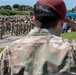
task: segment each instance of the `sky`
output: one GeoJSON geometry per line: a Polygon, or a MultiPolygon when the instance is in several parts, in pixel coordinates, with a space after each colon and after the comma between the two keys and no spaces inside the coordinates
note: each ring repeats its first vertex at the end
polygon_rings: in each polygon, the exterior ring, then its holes
{"type": "MultiPolygon", "coordinates": [[[[11,6],[15,4],[24,5],[28,5],[33,6],[36,2],[38,0],[0,0],[0,6],[5,5],[11,5],[11,6]]],[[[67,8],[67,10],[72,10],[70,9],[75,8],[76,4],[76,0],[64,0],[67,8]]]]}

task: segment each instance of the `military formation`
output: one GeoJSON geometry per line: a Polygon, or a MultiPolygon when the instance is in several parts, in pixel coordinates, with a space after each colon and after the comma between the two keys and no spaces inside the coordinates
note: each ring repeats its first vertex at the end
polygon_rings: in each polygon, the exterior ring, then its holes
{"type": "Polygon", "coordinates": [[[32,18],[29,19],[28,17],[21,18],[15,17],[11,17],[13,18],[0,18],[0,39],[3,39],[3,35],[8,34],[14,35],[17,36],[24,34],[25,35],[29,33],[31,29],[35,28],[34,27],[34,24],[32,18]]]}

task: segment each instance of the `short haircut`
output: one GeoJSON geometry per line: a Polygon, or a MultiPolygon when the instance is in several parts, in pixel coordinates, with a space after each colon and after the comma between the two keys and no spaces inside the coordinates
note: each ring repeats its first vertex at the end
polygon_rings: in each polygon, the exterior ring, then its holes
{"type": "Polygon", "coordinates": [[[51,8],[38,2],[34,5],[34,14],[37,20],[37,26],[40,28],[44,28],[48,29],[51,28],[55,28],[57,25],[60,19],[61,19],[59,15],[51,8]]]}

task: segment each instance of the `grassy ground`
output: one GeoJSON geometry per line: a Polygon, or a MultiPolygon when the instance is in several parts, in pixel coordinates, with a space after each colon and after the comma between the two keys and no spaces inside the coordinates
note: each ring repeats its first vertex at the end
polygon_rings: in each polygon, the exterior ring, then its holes
{"type": "Polygon", "coordinates": [[[0,48],[0,53],[3,49],[4,48],[0,48]]]}
{"type": "Polygon", "coordinates": [[[13,17],[17,17],[24,18],[26,16],[30,18],[30,15],[17,15],[11,16],[7,16],[3,15],[5,16],[1,15],[0,14],[0,18],[4,18],[13,17]]]}
{"type": "Polygon", "coordinates": [[[30,15],[19,15],[9,16],[3,15],[5,16],[1,15],[0,14],[0,18],[6,18],[11,17],[9,18],[16,17],[25,18],[27,16],[29,19],[30,17],[30,15]]]}
{"type": "Polygon", "coordinates": [[[21,17],[22,18],[26,16],[31,17],[29,15],[31,14],[29,13],[33,11],[22,11],[12,10],[14,11],[8,10],[0,10],[0,14],[0,18],[4,18],[11,17],[11,16],[14,17],[21,17]],[[3,12],[4,14],[7,13],[9,14],[3,15],[1,15],[3,12]],[[15,13],[15,15],[11,15],[11,14],[15,13]],[[6,15],[10,15],[10,16],[6,16],[6,15]]]}
{"type": "Polygon", "coordinates": [[[64,38],[66,38],[70,40],[76,40],[76,32],[70,32],[66,33],[60,35],[64,38]]]}
{"type": "Polygon", "coordinates": [[[7,16],[5,15],[0,15],[0,18],[7,18],[7,16]]]}
{"type": "MultiPolygon", "coordinates": [[[[62,37],[65,38],[72,40],[76,40],[76,32],[69,32],[67,33],[61,34],[62,37]]],[[[0,48],[0,53],[3,49],[4,48],[0,48]]]]}
{"type": "Polygon", "coordinates": [[[12,17],[17,17],[24,18],[26,16],[30,18],[30,15],[15,15],[12,17]]]}

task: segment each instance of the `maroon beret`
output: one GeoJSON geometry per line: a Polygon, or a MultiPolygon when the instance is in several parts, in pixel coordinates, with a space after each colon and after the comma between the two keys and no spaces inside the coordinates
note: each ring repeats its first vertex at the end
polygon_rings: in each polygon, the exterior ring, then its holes
{"type": "Polygon", "coordinates": [[[63,0],[39,0],[37,1],[45,5],[50,7],[57,12],[57,14],[62,18],[60,19],[65,19],[66,15],[66,8],[65,4],[63,0]]]}

